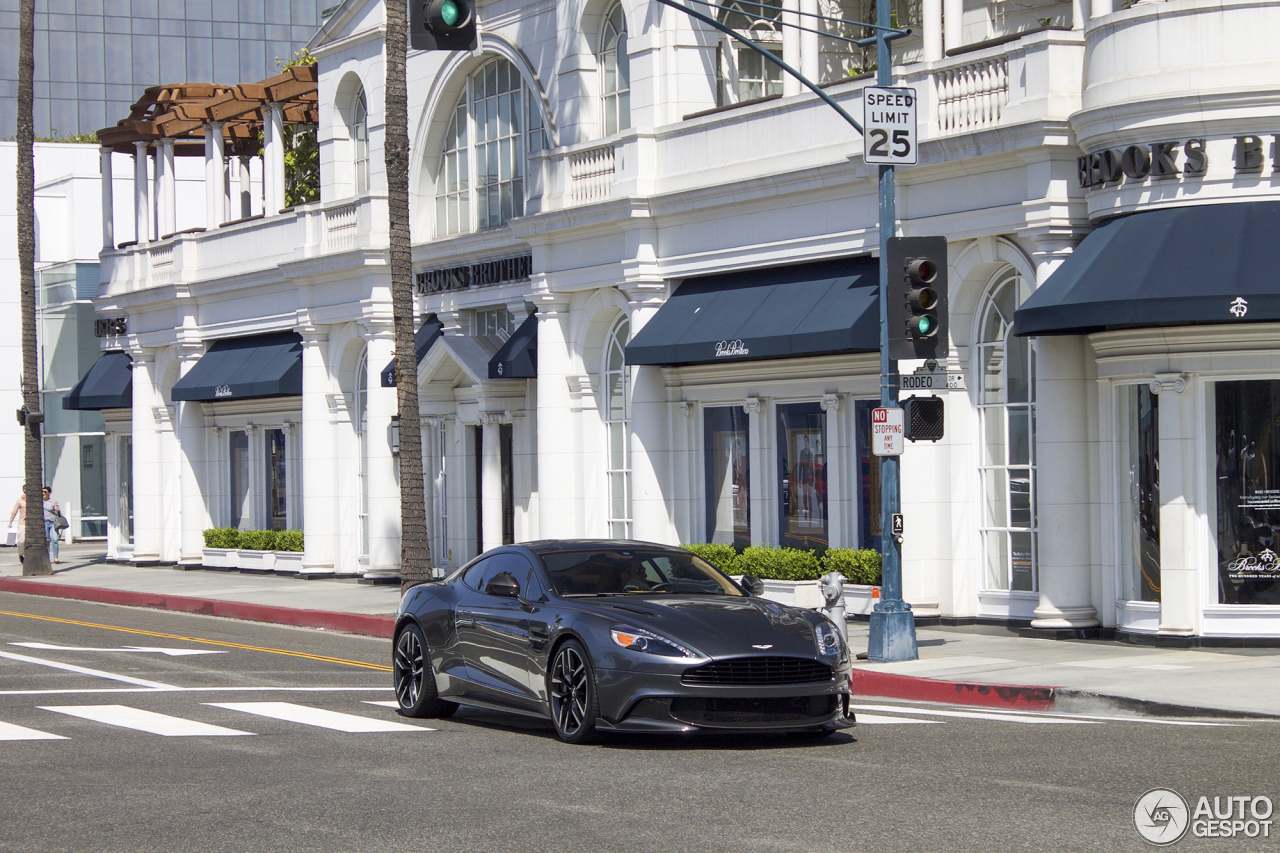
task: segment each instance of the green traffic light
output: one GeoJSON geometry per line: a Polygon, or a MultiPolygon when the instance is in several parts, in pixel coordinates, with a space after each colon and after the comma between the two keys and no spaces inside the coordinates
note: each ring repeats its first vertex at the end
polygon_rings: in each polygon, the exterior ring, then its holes
{"type": "Polygon", "coordinates": [[[926,314],[913,317],[909,328],[915,337],[929,337],[936,333],[939,325],[937,318],[933,315],[926,314]]]}
{"type": "Polygon", "coordinates": [[[456,26],[464,15],[459,4],[454,0],[444,0],[440,8],[440,17],[444,24],[450,27],[456,26]]]}

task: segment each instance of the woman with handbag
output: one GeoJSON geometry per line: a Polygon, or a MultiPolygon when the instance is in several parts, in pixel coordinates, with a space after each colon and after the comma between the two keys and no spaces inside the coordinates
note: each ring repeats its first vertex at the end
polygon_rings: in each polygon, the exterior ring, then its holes
{"type": "Polygon", "coordinates": [[[46,485],[43,489],[43,507],[46,537],[48,542],[51,561],[55,564],[61,563],[59,557],[60,532],[65,524],[65,520],[60,511],[59,505],[51,499],[51,487],[46,485]]]}

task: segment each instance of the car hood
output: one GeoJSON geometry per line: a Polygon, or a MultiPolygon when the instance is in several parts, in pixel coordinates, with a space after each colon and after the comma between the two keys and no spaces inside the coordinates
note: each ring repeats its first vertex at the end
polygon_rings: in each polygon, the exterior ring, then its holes
{"type": "Polygon", "coordinates": [[[703,596],[638,596],[577,600],[584,610],[613,620],[615,624],[650,630],[669,637],[711,657],[729,657],[763,655],[814,657],[817,651],[813,625],[804,611],[755,597],[703,596]]]}

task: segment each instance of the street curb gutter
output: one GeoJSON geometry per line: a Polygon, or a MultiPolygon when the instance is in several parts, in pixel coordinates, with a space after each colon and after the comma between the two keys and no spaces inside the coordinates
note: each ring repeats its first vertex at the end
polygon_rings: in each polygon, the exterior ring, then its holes
{"type": "Polygon", "coordinates": [[[1119,696],[1114,696],[1067,688],[1041,686],[1007,685],[934,679],[859,669],[855,667],[851,675],[851,689],[854,696],[872,697],[1029,711],[1087,714],[1111,714],[1133,716],[1250,719],[1280,719],[1277,715],[1217,708],[1199,707],[1119,696]]]}
{"type": "Polygon", "coordinates": [[[56,584],[0,577],[0,591],[64,598],[91,602],[150,608],[310,628],[316,628],[390,639],[394,625],[394,617],[299,609],[234,601],[196,598],[183,596],[56,584]]]}

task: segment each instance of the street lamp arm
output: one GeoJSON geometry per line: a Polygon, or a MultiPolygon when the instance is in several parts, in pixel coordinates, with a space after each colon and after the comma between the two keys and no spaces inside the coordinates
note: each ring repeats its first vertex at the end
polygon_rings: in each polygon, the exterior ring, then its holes
{"type": "Polygon", "coordinates": [[[808,88],[833,109],[857,131],[862,134],[864,129],[850,114],[816,84],[805,77],[774,54],[755,42],[741,35],[726,25],[672,0],[657,0],[661,3],[681,11],[726,34],[761,54],[765,59],[774,63],[808,88]]]}

